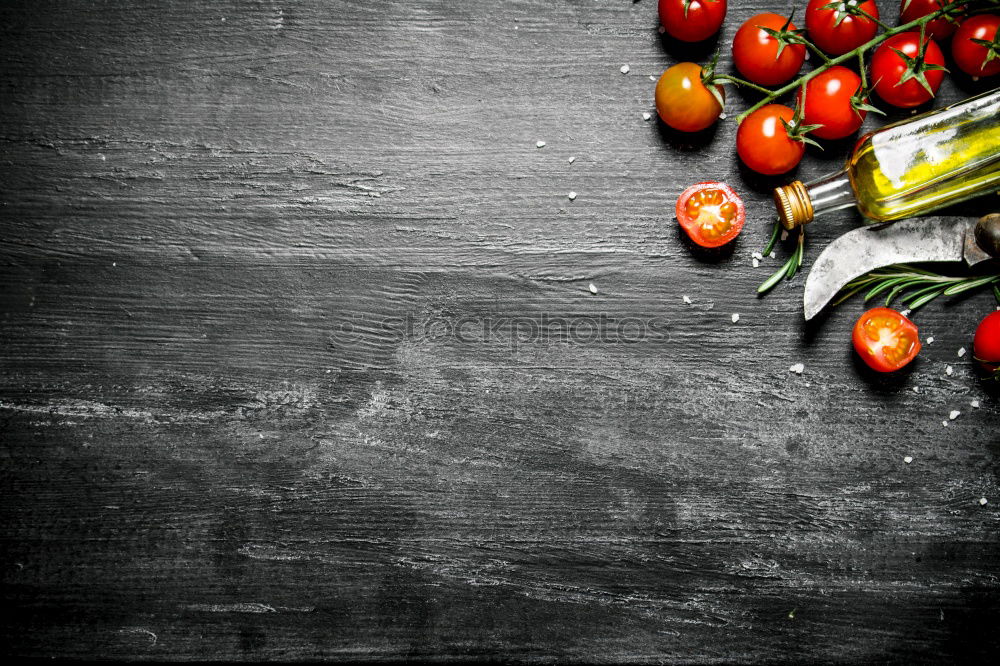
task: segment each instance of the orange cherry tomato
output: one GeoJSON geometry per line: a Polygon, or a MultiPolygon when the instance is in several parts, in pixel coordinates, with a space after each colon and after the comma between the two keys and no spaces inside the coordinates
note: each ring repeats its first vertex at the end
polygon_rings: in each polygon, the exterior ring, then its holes
{"type": "Polygon", "coordinates": [[[718,98],[701,82],[702,68],[697,63],[681,62],[667,69],[661,76],[656,85],[655,92],[655,104],[659,117],[669,126],[680,131],[693,132],[705,129],[714,123],[723,110],[720,100],[724,100],[724,92],[721,85],[715,84],[718,98]]]}
{"type": "Polygon", "coordinates": [[[916,325],[902,314],[889,308],[878,307],[865,312],[857,321],[853,330],[852,340],[855,351],[871,368],[879,372],[890,372],[898,370],[910,363],[920,350],[921,346],[916,325]]]}
{"type": "Polygon", "coordinates": [[[709,181],[696,184],[686,189],[679,197],[676,204],[676,217],[681,226],[692,240],[699,246],[709,248],[719,247],[731,241],[739,234],[745,223],[745,208],[741,199],[730,186],[720,182],[709,181]]]}

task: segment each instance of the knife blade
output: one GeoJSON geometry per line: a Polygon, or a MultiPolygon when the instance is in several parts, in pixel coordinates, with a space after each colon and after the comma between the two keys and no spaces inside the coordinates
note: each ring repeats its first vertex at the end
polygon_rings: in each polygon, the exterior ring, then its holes
{"type": "Polygon", "coordinates": [[[810,271],[804,287],[803,301],[805,320],[811,320],[851,280],[879,267],[900,263],[923,262],[948,262],[965,261],[970,267],[992,257],[976,242],[976,218],[935,216],[910,219],[855,229],[842,235],[830,243],[817,258],[810,271]]]}

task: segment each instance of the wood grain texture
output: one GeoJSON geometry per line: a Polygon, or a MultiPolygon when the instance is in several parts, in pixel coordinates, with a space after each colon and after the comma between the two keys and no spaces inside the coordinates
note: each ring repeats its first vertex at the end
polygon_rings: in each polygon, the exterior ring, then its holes
{"type": "MultiPolygon", "coordinates": [[[[969,356],[956,356],[993,302],[987,293],[926,307],[916,319],[928,344],[912,371],[892,380],[872,376],[852,358],[847,334],[862,305],[847,303],[813,326],[801,324],[801,277],[759,300],[753,290],[784,256],[750,267],[769,230],[771,179],[756,177],[738,166],[732,118],[704,136],[680,137],[641,117],[652,108],[653,75],[683,58],[703,60],[716,45],[690,47],[661,39],[651,0],[183,2],[4,3],[0,9],[0,502],[0,562],[5,613],[0,642],[7,655],[107,659],[386,659],[644,662],[985,661],[1000,648],[1000,564],[997,397],[977,381],[969,356]],[[746,196],[749,226],[730,252],[698,255],[679,236],[671,211],[680,190],[705,178],[727,180],[746,196]]],[[[742,20],[777,3],[732,2],[721,39],[723,70],[731,68],[726,45],[742,20]]],[[[810,153],[794,175],[807,180],[836,168],[851,146],[810,153]]],[[[810,226],[809,256],[858,221],[846,214],[810,226]]],[[[986,83],[947,80],[937,104],[958,100],[986,83]]],[[[999,207],[995,196],[962,208],[970,213],[999,207]]],[[[734,111],[748,103],[734,90],[734,111]]]]}

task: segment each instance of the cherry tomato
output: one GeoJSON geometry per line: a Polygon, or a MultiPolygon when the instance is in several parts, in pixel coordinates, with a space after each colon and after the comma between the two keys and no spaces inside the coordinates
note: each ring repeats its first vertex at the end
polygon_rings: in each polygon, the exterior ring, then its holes
{"type": "Polygon", "coordinates": [[[741,199],[726,183],[716,182],[703,182],[687,188],[679,197],[676,204],[676,218],[691,240],[700,246],[708,248],[719,247],[731,241],[740,233],[745,221],[745,209],[741,199]]]}
{"type": "MultiPolygon", "coordinates": [[[[900,7],[900,25],[911,22],[941,9],[946,5],[952,4],[955,0],[902,0],[900,7]]],[[[932,20],[924,26],[925,36],[943,41],[955,32],[957,25],[943,17],[932,20]]],[[[919,32],[919,28],[914,31],[919,32]]]]}
{"type": "Polygon", "coordinates": [[[900,369],[912,361],[921,349],[917,327],[907,317],[889,308],[878,307],[865,312],[857,321],[853,330],[852,338],[855,351],[871,368],[879,372],[890,372],[900,369]]]}
{"type": "Polygon", "coordinates": [[[989,14],[981,14],[966,19],[959,27],[952,41],[951,47],[954,60],[960,69],[971,76],[980,77],[990,76],[1000,73],[1000,57],[995,57],[986,63],[990,50],[984,45],[970,41],[975,39],[993,42],[1000,31],[1000,16],[989,14]]]}
{"type": "Polygon", "coordinates": [[[658,7],[660,21],[667,33],[679,40],[687,42],[695,42],[704,40],[716,33],[719,29],[725,17],[727,10],[727,0],[659,0],[658,7]]]}
{"type": "MultiPolygon", "coordinates": [[[[876,22],[866,17],[852,15],[836,8],[824,9],[827,5],[831,4],[831,0],[810,0],[806,10],[805,21],[809,36],[815,45],[827,53],[833,55],[840,55],[852,50],[873,38],[878,28],[876,22]]],[[[873,0],[865,0],[861,2],[854,0],[846,0],[846,4],[854,6],[859,5],[862,10],[876,19],[879,18],[879,9],[873,0]]]]}
{"type": "MultiPolygon", "coordinates": [[[[872,57],[870,79],[874,81],[874,89],[883,100],[897,107],[908,108],[918,106],[933,98],[934,94],[927,91],[914,77],[901,83],[901,78],[907,70],[907,62],[895,51],[899,51],[914,59],[919,53],[919,32],[903,32],[889,38],[877,47],[872,57]]],[[[925,63],[944,66],[943,54],[935,41],[926,38],[925,63]]],[[[936,93],[945,74],[944,70],[928,70],[923,73],[932,91],[936,93]]]]}
{"type": "Polygon", "coordinates": [[[978,326],[974,336],[973,347],[974,357],[982,363],[987,370],[996,372],[1000,365],[1000,311],[995,311],[984,318],[978,326]]]}
{"type": "MultiPolygon", "coordinates": [[[[785,45],[778,56],[780,43],[761,28],[780,30],[787,20],[783,17],[772,13],[761,13],[749,19],[741,25],[733,39],[733,61],[740,72],[750,80],[761,85],[776,85],[786,82],[796,74],[804,61],[806,49],[802,44],[785,45]]],[[[794,30],[796,25],[790,24],[787,29],[794,30]]]]}
{"type": "MultiPolygon", "coordinates": [[[[658,114],[665,124],[678,130],[688,132],[698,131],[706,128],[716,121],[723,109],[719,101],[701,81],[702,68],[695,63],[683,62],[669,68],[660,76],[655,89],[655,103],[658,114]]],[[[724,100],[724,91],[721,85],[715,84],[720,99],[724,100]]]]}
{"type": "MultiPolygon", "coordinates": [[[[838,139],[851,135],[859,129],[866,115],[866,111],[855,109],[852,105],[852,98],[861,87],[860,77],[851,70],[836,64],[808,81],[806,85],[806,98],[803,117],[804,124],[821,126],[811,131],[812,135],[825,139],[838,139]]],[[[797,102],[801,104],[801,88],[797,96],[797,102]]]]}
{"type": "Polygon", "coordinates": [[[759,173],[767,175],[775,175],[787,172],[799,163],[804,153],[804,145],[802,141],[790,138],[782,121],[791,122],[794,114],[793,110],[787,106],[776,104],[770,104],[762,107],[745,118],[738,128],[736,140],[738,155],[749,168],[759,173]]]}

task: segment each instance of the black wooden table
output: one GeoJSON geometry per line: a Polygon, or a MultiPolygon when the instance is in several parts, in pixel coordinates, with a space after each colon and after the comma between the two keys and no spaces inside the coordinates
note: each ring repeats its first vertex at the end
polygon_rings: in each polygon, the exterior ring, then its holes
{"type": "MultiPolygon", "coordinates": [[[[769,190],[789,178],[756,178],[736,160],[732,116],[704,136],[679,137],[651,118],[654,77],[679,59],[705,61],[719,44],[725,72],[735,26],[760,9],[788,11],[778,2],[733,3],[720,42],[690,47],[661,38],[652,0],[181,2],[16,2],[0,5],[0,433],[3,653],[43,657],[151,659],[500,658],[545,661],[891,661],[985,658],[1000,648],[999,410],[970,362],[972,330],[994,304],[989,293],[930,305],[916,315],[926,347],[910,371],[889,379],[874,377],[852,356],[848,331],[864,306],[853,300],[812,326],[801,321],[802,275],[759,300],[754,289],[790,252],[751,266],[773,219],[769,190]],[[683,240],[671,213],[680,190],[705,178],[729,181],[748,202],[748,227],[728,253],[699,255],[683,240]]],[[[809,180],[840,166],[850,141],[810,153],[792,176],[809,180]]],[[[806,268],[824,244],[859,221],[847,213],[810,226],[806,268]]],[[[958,100],[985,84],[949,79],[935,104],[958,100]]],[[[731,115],[754,100],[730,89],[731,115]]],[[[995,198],[967,207],[972,213],[999,206],[995,198]]]]}

